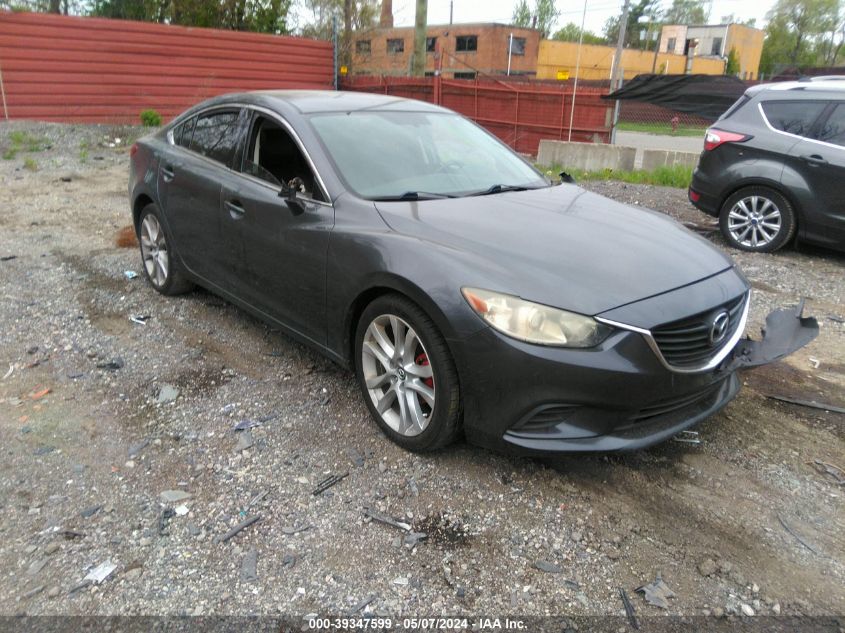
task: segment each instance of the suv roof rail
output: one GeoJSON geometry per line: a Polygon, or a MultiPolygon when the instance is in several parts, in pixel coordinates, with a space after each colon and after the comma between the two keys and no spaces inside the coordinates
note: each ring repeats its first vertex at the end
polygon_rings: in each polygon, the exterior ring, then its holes
{"type": "Polygon", "coordinates": [[[845,81],[845,75],[825,75],[821,76],[803,76],[798,79],[799,82],[809,82],[832,81],[845,81]]]}

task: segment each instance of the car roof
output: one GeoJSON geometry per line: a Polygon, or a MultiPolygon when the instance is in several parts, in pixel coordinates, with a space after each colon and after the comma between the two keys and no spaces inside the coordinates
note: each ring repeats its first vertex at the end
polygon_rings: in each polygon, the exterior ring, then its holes
{"type": "Polygon", "coordinates": [[[317,90],[265,90],[222,95],[205,102],[204,106],[237,102],[253,103],[276,109],[287,107],[291,107],[303,114],[309,114],[321,112],[348,112],[366,110],[417,111],[426,112],[448,112],[448,110],[423,101],[376,93],[345,91],[317,90]]]}
{"type": "Polygon", "coordinates": [[[749,88],[745,93],[750,96],[759,95],[769,92],[774,92],[778,93],[787,92],[798,92],[814,94],[824,93],[828,95],[831,93],[839,93],[845,96],[845,76],[834,76],[828,76],[812,77],[798,80],[774,83],[762,84],[749,88]]]}

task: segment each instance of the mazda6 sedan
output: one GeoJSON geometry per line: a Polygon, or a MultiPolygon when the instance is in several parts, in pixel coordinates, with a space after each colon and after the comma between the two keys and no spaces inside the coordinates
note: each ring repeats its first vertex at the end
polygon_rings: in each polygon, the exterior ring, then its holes
{"type": "Polygon", "coordinates": [[[367,408],[386,435],[408,450],[427,450],[445,446],[461,435],[482,446],[531,452],[639,449],[674,436],[724,407],[739,391],[737,371],[782,357],[813,339],[819,326],[797,308],[770,313],[762,340],[743,339],[751,299],[749,284],[731,260],[704,240],[664,215],[614,202],[568,183],[552,182],[485,130],[454,112],[419,101],[353,92],[277,91],[220,96],[195,106],[155,134],[139,140],[131,151],[129,193],[146,278],[156,291],[171,296],[201,285],[355,371],[367,408]]]}

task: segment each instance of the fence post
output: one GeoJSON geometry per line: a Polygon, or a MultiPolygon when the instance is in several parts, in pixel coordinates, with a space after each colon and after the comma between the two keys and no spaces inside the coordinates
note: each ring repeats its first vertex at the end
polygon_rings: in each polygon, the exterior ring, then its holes
{"type": "Polygon", "coordinates": [[[333,59],[333,82],[334,90],[338,90],[339,85],[338,76],[339,78],[338,59],[338,21],[336,13],[332,19],[332,37],[333,59]]]}
{"type": "Polygon", "coordinates": [[[435,105],[441,105],[442,97],[442,53],[440,49],[439,37],[435,42],[435,66],[432,91],[433,91],[433,100],[435,105]]]}
{"type": "Polygon", "coordinates": [[[2,70],[0,68],[0,93],[2,93],[2,100],[4,112],[5,119],[9,121],[9,115],[6,100],[6,96],[5,91],[2,74],[2,70]]]}

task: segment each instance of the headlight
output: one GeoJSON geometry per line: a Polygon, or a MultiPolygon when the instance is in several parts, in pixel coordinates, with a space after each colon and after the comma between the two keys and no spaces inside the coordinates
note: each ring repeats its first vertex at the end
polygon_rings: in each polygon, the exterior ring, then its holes
{"type": "Polygon", "coordinates": [[[526,301],[514,296],[475,288],[463,288],[462,293],[469,304],[483,319],[500,332],[517,339],[535,344],[579,348],[593,347],[605,339],[613,329],[590,317],[526,301]]]}

